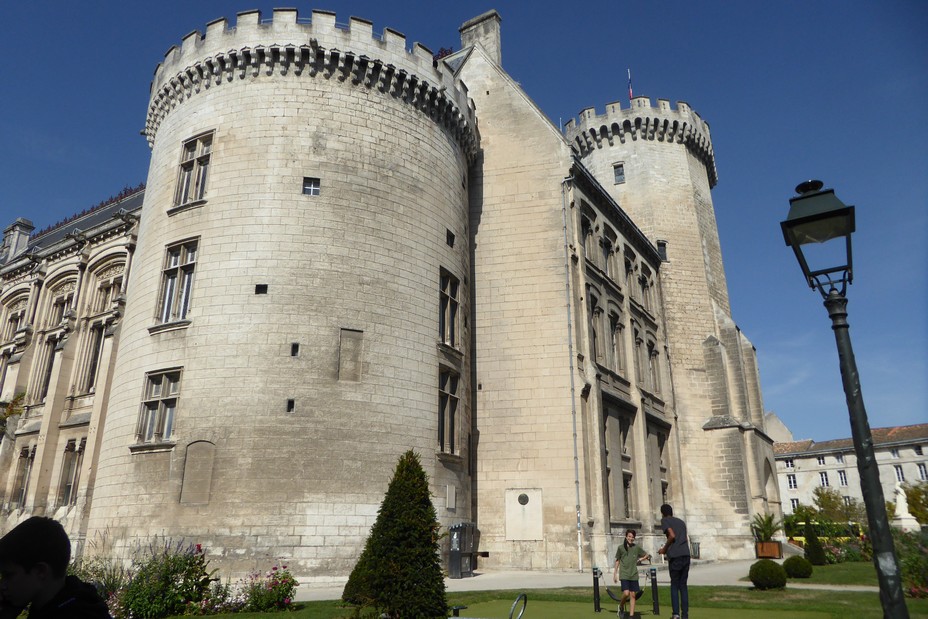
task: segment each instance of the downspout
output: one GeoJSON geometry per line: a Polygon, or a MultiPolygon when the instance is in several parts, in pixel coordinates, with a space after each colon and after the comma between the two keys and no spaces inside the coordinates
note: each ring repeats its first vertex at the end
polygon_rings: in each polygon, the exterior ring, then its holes
{"type": "Polygon", "coordinates": [[[570,261],[568,237],[566,184],[572,181],[574,177],[570,176],[564,179],[561,184],[562,198],[562,214],[565,266],[565,305],[567,312],[567,327],[569,358],[570,390],[573,439],[573,446],[575,481],[578,562],[579,572],[583,572],[582,532],[579,466],[577,420],[574,362],[572,326],[572,311],[570,273],[570,261]]]}

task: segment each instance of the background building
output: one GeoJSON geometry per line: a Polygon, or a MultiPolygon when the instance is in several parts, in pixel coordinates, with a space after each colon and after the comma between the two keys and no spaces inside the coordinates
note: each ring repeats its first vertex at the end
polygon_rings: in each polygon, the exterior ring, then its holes
{"type": "MultiPolygon", "coordinates": [[[[813,506],[815,488],[831,488],[839,492],[848,505],[853,501],[863,505],[863,497],[857,467],[857,459],[851,437],[821,442],[807,440],[774,443],[777,465],[777,473],[784,504],[784,513],[791,514],[800,505],[813,506]]],[[[915,483],[928,481],[928,424],[872,429],[873,446],[884,496],[887,501],[894,501],[896,484],[906,482],[915,483]]]]}
{"type": "Polygon", "coordinates": [[[766,435],[754,348],[732,321],[710,191],[717,179],[708,125],[686,104],[635,98],[630,109],[613,102],[600,117],[587,109],[561,133],[501,67],[500,16],[493,10],[461,26],[461,50],[442,59],[390,29],[377,34],[363,18],[338,26],[332,13],[314,10],[311,23],[282,8],[266,21],[256,11],[213,22],[170,50],[155,74],[144,133],[153,151],[146,188],[30,239],[29,223],[18,219],[7,231],[0,292],[4,398],[25,391],[26,412],[4,438],[6,528],[32,513],[54,514],[77,540],[105,539],[114,552],[127,552],[156,535],[196,540],[227,571],[245,572],[283,555],[301,576],[323,578],[348,573],[361,550],[398,456],[410,448],[422,454],[442,526],[476,520],[482,565],[535,569],[607,565],[626,527],[638,528],[651,551],[660,541],[658,506],[671,501],[711,559],[754,556],[748,525],[754,513],[780,510],[771,438],[766,435]]]}

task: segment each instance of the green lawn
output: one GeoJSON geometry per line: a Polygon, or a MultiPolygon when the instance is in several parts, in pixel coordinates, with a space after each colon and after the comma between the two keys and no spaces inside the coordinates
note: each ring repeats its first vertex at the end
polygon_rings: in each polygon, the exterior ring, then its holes
{"type": "MultiPolygon", "coordinates": [[[[759,591],[743,587],[694,587],[689,587],[691,616],[716,619],[867,619],[881,619],[882,610],[876,593],[789,589],[782,591],[759,591]]],[[[527,591],[528,603],[523,619],[607,618],[615,616],[616,604],[603,594],[602,613],[594,613],[591,590],[570,588],[564,589],[527,591]]],[[[491,619],[508,619],[510,609],[520,591],[456,592],[448,595],[450,605],[463,604],[468,606],[461,616],[491,619]]],[[[216,616],[230,619],[350,619],[355,617],[353,610],[336,601],[299,603],[296,611],[288,613],[250,613],[216,616]]],[[[906,599],[911,618],[928,618],[928,600],[906,599]]],[[[669,589],[662,586],[660,593],[660,617],[670,617],[669,589]]],[[[652,604],[649,592],[640,600],[637,610],[642,617],[653,617],[652,604]]],[[[366,619],[375,617],[374,613],[360,616],[366,619]]]]}
{"type": "Polygon", "coordinates": [[[815,566],[811,577],[807,579],[789,579],[790,583],[797,583],[830,584],[839,585],[862,585],[879,586],[875,567],[872,562],[848,562],[833,565],[815,566]]]}

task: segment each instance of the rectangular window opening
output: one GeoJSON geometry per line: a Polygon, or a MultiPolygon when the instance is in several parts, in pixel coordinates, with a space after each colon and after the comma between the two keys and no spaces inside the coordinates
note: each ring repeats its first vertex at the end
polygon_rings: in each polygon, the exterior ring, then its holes
{"type": "Polygon", "coordinates": [[[268,284],[256,284],[255,287],[255,293],[256,295],[260,295],[267,294],[268,292],[268,284]]]}
{"type": "Polygon", "coordinates": [[[295,408],[295,400],[293,399],[288,399],[286,405],[286,412],[294,412],[295,408]]]}
{"type": "Polygon", "coordinates": [[[624,183],[626,179],[625,176],[624,162],[619,162],[614,164],[613,163],[614,179],[614,183],[619,184],[624,183]]]}
{"type": "Polygon", "coordinates": [[[303,177],[302,191],[303,195],[314,196],[320,195],[321,191],[321,179],[314,177],[303,177]]]}
{"type": "Polygon", "coordinates": [[[299,350],[300,346],[299,343],[295,342],[291,343],[290,354],[293,358],[299,356],[299,350]]]}
{"type": "Polygon", "coordinates": [[[181,371],[177,369],[166,371],[150,373],[146,376],[146,382],[140,414],[136,432],[136,439],[138,443],[160,443],[172,440],[175,421],[175,415],[180,392],[181,371]]]}

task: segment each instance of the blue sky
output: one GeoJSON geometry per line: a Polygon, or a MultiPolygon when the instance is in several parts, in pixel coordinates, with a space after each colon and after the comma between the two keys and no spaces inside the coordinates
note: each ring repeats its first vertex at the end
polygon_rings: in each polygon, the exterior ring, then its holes
{"type": "MultiPolygon", "coordinates": [[[[341,23],[353,15],[373,20],[376,31],[388,26],[433,49],[460,46],[457,28],[466,20],[494,7],[501,13],[503,65],[555,123],[577,115],[581,109],[627,99],[626,68],[632,69],[635,94],[688,102],[710,124],[720,180],[713,193],[735,320],[758,349],[766,409],[778,413],[797,438],[826,439],[851,436],[833,336],[821,299],[807,287],[779,229],[795,185],[808,178],[821,178],[845,203],[857,205],[857,232],[854,238],[855,282],[849,291],[849,321],[871,427],[928,422],[928,125],[923,121],[928,92],[928,3],[913,1],[654,2],[598,0],[570,3],[548,1],[379,2],[330,0],[324,4],[293,3],[305,17],[314,8],[335,10],[341,23]]],[[[212,19],[255,8],[268,12],[279,2],[239,1],[82,2],[34,0],[6,5],[0,31],[6,54],[0,92],[0,225],[25,215],[40,229],[146,179],[149,151],[141,135],[152,73],[167,49],[212,19]]]]}

